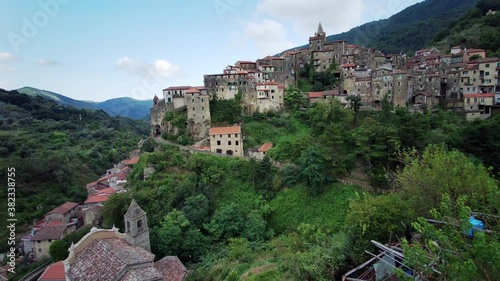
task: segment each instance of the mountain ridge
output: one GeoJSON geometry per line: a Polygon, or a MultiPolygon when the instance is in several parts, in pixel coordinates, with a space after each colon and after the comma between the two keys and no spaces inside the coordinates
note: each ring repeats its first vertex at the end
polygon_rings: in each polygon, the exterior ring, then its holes
{"type": "Polygon", "coordinates": [[[128,97],[122,97],[110,99],[101,102],[77,100],[51,91],[34,88],[35,87],[26,86],[16,90],[17,92],[31,96],[40,96],[53,101],[59,104],[64,105],[73,106],[77,108],[90,109],[97,110],[101,109],[112,116],[122,116],[134,119],[141,119],[148,115],[151,104],[151,100],[138,100],[128,97]]]}

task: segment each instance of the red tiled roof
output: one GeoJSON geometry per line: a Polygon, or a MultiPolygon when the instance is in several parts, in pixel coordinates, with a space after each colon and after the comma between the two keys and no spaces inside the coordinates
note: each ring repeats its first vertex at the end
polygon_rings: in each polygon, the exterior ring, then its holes
{"type": "Polygon", "coordinates": [[[273,143],[271,142],[267,143],[265,143],[260,147],[258,151],[261,152],[266,152],[271,148],[273,147],[273,143]]]}
{"type": "Polygon", "coordinates": [[[186,90],[192,87],[190,86],[173,86],[169,87],[165,89],[163,89],[163,91],[168,90],[186,90]]]}
{"type": "Polygon", "coordinates": [[[285,86],[283,85],[278,85],[278,89],[285,89],[285,86]]]}
{"type": "Polygon", "coordinates": [[[175,256],[166,256],[154,264],[154,267],[158,270],[163,274],[163,281],[180,281],[184,279],[187,274],[187,270],[180,260],[175,256]]]}
{"type": "Polygon", "coordinates": [[[109,198],[109,194],[103,193],[99,193],[101,194],[92,195],[88,196],[87,201],[86,199],[85,204],[98,203],[102,203],[106,202],[109,198]]]}
{"type": "Polygon", "coordinates": [[[62,238],[67,227],[66,225],[59,225],[57,226],[49,226],[43,227],[37,230],[32,239],[34,241],[54,240],[58,240],[62,238]]]}
{"type": "Polygon", "coordinates": [[[343,64],[342,67],[347,68],[351,67],[355,67],[357,65],[353,63],[349,63],[347,64],[343,64]]]}
{"type": "Polygon", "coordinates": [[[186,91],[185,93],[187,94],[192,93],[198,93],[201,91],[197,88],[193,87],[187,90],[186,91]]]}
{"type": "Polygon", "coordinates": [[[116,191],[114,188],[110,187],[108,188],[106,188],[102,190],[99,190],[97,194],[109,194],[107,195],[115,193],[116,191]]]}
{"type": "Polygon", "coordinates": [[[66,223],[56,220],[52,221],[46,224],[45,226],[57,226],[66,225],[66,223]]]}
{"type": "Polygon", "coordinates": [[[241,126],[231,126],[229,127],[218,127],[210,128],[209,133],[209,135],[228,134],[240,134],[241,132],[241,126]]]}
{"type": "Polygon", "coordinates": [[[66,279],[63,261],[59,261],[48,266],[44,272],[39,278],[38,280],[41,281],[65,281],[66,279]]]}
{"type": "Polygon", "coordinates": [[[312,36],[314,37],[309,37],[309,41],[321,39],[324,37],[318,36],[312,36]]]}
{"type": "Polygon", "coordinates": [[[322,98],[323,96],[323,92],[309,92],[308,94],[308,98],[322,98]]]}
{"type": "Polygon", "coordinates": [[[349,48],[358,48],[359,46],[355,44],[346,44],[346,47],[349,48]]]}
{"type": "Polygon", "coordinates": [[[131,159],[127,159],[122,161],[121,163],[125,165],[133,165],[137,163],[138,163],[140,157],[132,157],[131,159]]]}
{"type": "Polygon", "coordinates": [[[47,213],[45,216],[52,214],[64,214],[68,212],[73,209],[79,205],[78,203],[71,202],[67,202],[47,213]]]}
{"type": "Polygon", "coordinates": [[[481,93],[479,94],[464,94],[464,98],[493,98],[494,96],[494,94],[492,93],[481,93]]]}
{"type": "MultiPolygon", "coordinates": [[[[116,278],[127,268],[133,269],[129,267],[136,265],[143,265],[154,262],[154,255],[140,246],[131,246],[125,239],[113,238],[97,239],[91,242],[78,253],[74,257],[70,262],[70,268],[66,275],[73,280],[124,280],[116,278]]],[[[149,279],[138,278],[134,280],[151,280],[149,279]]],[[[90,239],[90,235],[87,239],[90,239]]]]}

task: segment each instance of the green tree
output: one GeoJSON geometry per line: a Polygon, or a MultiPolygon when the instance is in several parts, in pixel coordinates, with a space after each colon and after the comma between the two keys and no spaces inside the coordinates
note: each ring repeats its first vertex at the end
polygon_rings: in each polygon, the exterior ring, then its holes
{"type": "Polygon", "coordinates": [[[342,269],[346,260],[347,244],[346,237],[342,233],[336,234],[329,234],[314,226],[307,224],[301,224],[295,232],[291,234],[291,243],[290,247],[291,253],[284,256],[284,264],[292,274],[295,280],[335,280],[340,277],[340,269],[342,269]]]}
{"type": "Polygon", "coordinates": [[[467,200],[466,204],[475,211],[487,213],[495,213],[500,205],[499,192],[496,181],[490,177],[489,172],[485,167],[480,164],[474,162],[462,153],[456,150],[448,151],[443,145],[429,145],[421,156],[414,150],[406,151],[402,156],[402,161],[406,166],[396,174],[395,183],[396,188],[401,189],[403,198],[407,199],[418,215],[426,217],[429,210],[440,206],[441,199],[444,194],[449,194],[452,204],[456,204],[457,200],[460,196],[466,196],[467,200]]]}
{"type": "Polygon", "coordinates": [[[423,235],[423,241],[415,241],[410,245],[408,241],[404,241],[403,246],[405,257],[405,262],[419,275],[426,280],[455,280],[459,281],[478,280],[497,280],[500,275],[500,268],[498,264],[500,260],[500,236],[494,233],[490,234],[475,230],[473,239],[469,238],[466,234],[472,226],[469,222],[471,210],[466,204],[467,200],[463,195],[454,201],[448,194],[443,194],[439,210],[433,209],[431,213],[433,220],[443,222],[439,225],[435,225],[420,217],[412,226],[423,235]]]}
{"type": "Polygon", "coordinates": [[[349,201],[349,206],[345,220],[344,228],[349,240],[352,253],[354,259],[362,257],[365,249],[372,247],[370,241],[375,240],[383,243],[397,241],[397,237],[399,237],[406,232],[402,224],[409,225],[415,219],[415,215],[409,204],[405,201],[397,194],[392,194],[379,196],[375,196],[365,193],[349,201]]]}
{"type": "Polygon", "coordinates": [[[294,87],[288,87],[285,91],[284,101],[285,107],[289,110],[293,111],[297,110],[303,106],[306,102],[306,100],[304,97],[302,92],[298,89],[294,87]]]}
{"type": "Polygon", "coordinates": [[[123,231],[124,229],[124,220],[123,215],[126,213],[131,201],[130,197],[125,193],[115,193],[110,196],[106,202],[102,210],[103,224],[104,228],[110,228],[114,225],[123,231]]]}
{"type": "Polygon", "coordinates": [[[209,217],[210,208],[208,199],[205,195],[201,194],[197,194],[187,198],[182,209],[181,209],[184,213],[187,219],[191,222],[198,227],[202,227],[203,223],[205,223],[209,217]]]}
{"type": "Polygon", "coordinates": [[[298,164],[300,168],[300,172],[299,179],[305,183],[309,188],[310,193],[314,195],[318,195],[322,192],[324,184],[328,181],[327,169],[326,168],[326,162],[319,149],[317,146],[310,145],[302,152],[301,156],[298,160],[298,164]]]}
{"type": "Polygon", "coordinates": [[[361,106],[361,97],[357,95],[349,95],[346,99],[350,102],[351,108],[355,113],[355,117],[354,121],[356,125],[359,111],[361,106]]]}
{"type": "Polygon", "coordinates": [[[171,255],[175,255],[184,260],[192,260],[196,261],[205,251],[210,242],[209,238],[204,236],[186,217],[182,211],[174,210],[166,215],[160,226],[153,229],[153,248],[161,254],[160,256],[171,255]]]}
{"type": "Polygon", "coordinates": [[[57,240],[50,244],[49,251],[49,255],[53,263],[67,258],[69,253],[68,250],[73,242],[75,244],[84,236],[90,231],[91,227],[87,226],[81,228],[76,231],[71,233],[62,239],[61,240],[57,240]]]}

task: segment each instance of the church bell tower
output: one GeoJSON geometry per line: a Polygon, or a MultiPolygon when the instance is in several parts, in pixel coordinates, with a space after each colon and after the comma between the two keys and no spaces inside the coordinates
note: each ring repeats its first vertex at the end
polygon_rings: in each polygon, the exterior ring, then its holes
{"type": "Polygon", "coordinates": [[[148,226],[146,213],[137,203],[134,198],[124,216],[126,241],[132,245],[136,245],[140,246],[149,251],[150,251],[150,243],[149,230],[148,226]]]}

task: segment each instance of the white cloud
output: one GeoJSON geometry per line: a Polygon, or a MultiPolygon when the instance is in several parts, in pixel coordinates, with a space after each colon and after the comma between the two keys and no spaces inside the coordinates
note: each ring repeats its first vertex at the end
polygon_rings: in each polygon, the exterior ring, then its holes
{"type": "Polygon", "coordinates": [[[7,52],[0,52],[0,61],[5,61],[14,60],[15,58],[16,57],[12,54],[7,52]]]}
{"type": "Polygon", "coordinates": [[[37,62],[39,65],[48,66],[55,65],[59,63],[57,61],[43,58],[41,58],[37,60],[37,62]]]}
{"type": "Polygon", "coordinates": [[[261,55],[272,55],[277,53],[285,49],[293,47],[294,45],[293,43],[286,40],[285,31],[281,23],[268,19],[264,19],[259,22],[250,21],[245,24],[244,33],[245,37],[251,40],[255,46],[259,51],[261,55]]]}
{"type": "Polygon", "coordinates": [[[152,76],[157,77],[162,77],[164,78],[172,76],[179,72],[179,67],[166,60],[155,60],[153,64],[148,64],[125,56],[117,60],[116,68],[123,71],[130,73],[128,74],[137,75],[143,77],[148,77],[152,76]]]}
{"type": "Polygon", "coordinates": [[[316,0],[312,1],[296,0],[262,0],[257,7],[257,14],[264,14],[274,16],[278,20],[286,20],[294,23],[294,29],[298,32],[304,35],[312,35],[317,29],[318,23],[321,22],[324,30],[327,34],[335,34],[347,31],[351,28],[363,23],[362,15],[364,6],[362,0],[351,0],[347,2],[343,0],[316,0]]]}

